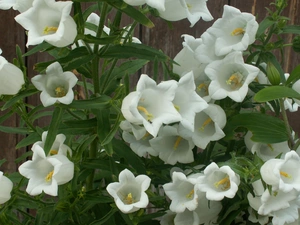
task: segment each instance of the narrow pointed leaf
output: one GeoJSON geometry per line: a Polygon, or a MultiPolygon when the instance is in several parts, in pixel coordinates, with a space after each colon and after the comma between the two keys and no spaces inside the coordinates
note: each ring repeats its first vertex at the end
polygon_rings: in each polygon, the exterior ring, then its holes
{"type": "Polygon", "coordinates": [[[254,100],[258,102],[265,102],[274,100],[278,99],[287,98],[293,98],[300,99],[300,94],[291,88],[284,86],[269,86],[271,87],[267,87],[261,90],[254,96],[254,100]]]}

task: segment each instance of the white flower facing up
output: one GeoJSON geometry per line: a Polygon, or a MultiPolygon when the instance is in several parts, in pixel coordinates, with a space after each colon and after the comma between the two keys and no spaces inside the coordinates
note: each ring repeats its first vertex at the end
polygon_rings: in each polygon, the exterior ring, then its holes
{"type": "Polygon", "coordinates": [[[0,204],[2,204],[8,201],[11,197],[11,193],[13,186],[13,184],[11,180],[5,176],[4,176],[2,171],[0,171],[0,185],[1,189],[0,196],[0,204]]]}
{"type": "Polygon", "coordinates": [[[172,126],[166,126],[162,127],[157,137],[153,138],[154,139],[149,140],[151,148],[156,151],[159,156],[165,163],[173,165],[178,162],[183,163],[190,163],[194,161],[194,158],[192,150],[195,145],[194,144],[191,138],[187,139],[182,138],[178,133],[177,126],[176,125],[172,126]]]}
{"type": "Polygon", "coordinates": [[[200,112],[195,114],[195,122],[194,133],[180,125],[179,128],[179,133],[182,137],[186,138],[191,137],[195,145],[200,148],[205,149],[209,142],[218,140],[226,136],[222,130],[226,124],[226,115],[223,109],[218,105],[210,103],[207,108],[200,112]]]}
{"type": "Polygon", "coordinates": [[[229,166],[223,166],[219,168],[217,164],[213,162],[205,168],[204,172],[204,176],[200,177],[195,189],[206,193],[206,197],[208,200],[219,201],[223,199],[225,197],[229,198],[233,198],[235,195],[238,189],[238,187],[240,183],[240,179],[239,175],[234,172],[229,166]]]}
{"type": "Polygon", "coordinates": [[[265,162],[261,168],[260,171],[262,178],[267,184],[272,185],[272,190],[277,191],[275,190],[280,190],[284,192],[289,192],[294,189],[300,192],[300,158],[298,154],[294,151],[289,151],[291,152],[286,153],[284,159],[271,159],[265,162]]]}
{"type": "Polygon", "coordinates": [[[32,6],[33,0],[0,0],[0,9],[5,10],[12,8],[15,10],[17,10],[21,13],[24,12],[32,6]]]}
{"type": "Polygon", "coordinates": [[[42,91],[40,97],[42,104],[46,107],[54,104],[58,102],[66,105],[72,103],[74,97],[74,93],[72,89],[76,84],[78,79],[72,72],[66,71],[68,72],[63,72],[61,65],[57,62],[54,62],[46,68],[46,75],[37,75],[31,79],[31,80],[34,85],[38,90],[42,91]]]}
{"type": "Polygon", "coordinates": [[[158,0],[160,1],[154,0],[125,0],[123,1],[130,5],[135,6],[143,5],[146,4],[158,10],[163,11],[165,10],[165,0],[158,0]]]}
{"type": "Polygon", "coordinates": [[[182,126],[189,130],[194,131],[194,128],[195,114],[207,108],[208,106],[207,102],[198,95],[195,90],[196,89],[193,72],[192,71],[182,76],[178,82],[178,86],[176,90],[175,97],[173,101],[173,103],[178,112],[181,114],[182,118],[183,119],[179,122],[183,125],[182,126]]]}
{"type": "Polygon", "coordinates": [[[77,27],[75,22],[70,15],[72,5],[72,1],[60,1],[56,2],[55,0],[36,0],[32,2],[32,7],[15,17],[15,20],[28,31],[28,36],[27,47],[30,45],[36,45],[41,43],[45,41],[56,47],[64,47],[73,43],[77,34],[77,27]]]}
{"type": "MultiPolygon", "coordinates": [[[[57,196],[58,192],[58,185],[64,184],[68,182],[73,178],[74,172],[74,164],[63,154],[55,154],[51,156],[46,156],[43,147],[44,143],[38,142],[33,145],[32,149],[33,153],[32,160],[28,160],[19,167],[20,174],[29,179],[28,185],[26,189],[27,193],[34,196],[40,194],[44,192],[49,195],[53,196],[57,196]]],[[[51,147],[55,147],[57,143],[53,143],[55,144],[51,147]]]]}
{"type": "MultiPolygon", "coordinates": [[[[8,62],[4,57],[0,56],[0,95],[14,95],[16,94],[21,90],[22,86],[25,82],[23,72],[16,66],[8,62]]],[[[0,50],[0,55],[2,52],[0,48],[0,50]]]]}
{"type": "Polygon", "coordinates": [[[228,97],[237,102],[242,102],[246,96],[248,91],[248,85],[255,79],[258,74],[260,70],[256,67],[251,65],[245,64],[242,56],[242,52],[233,52],[229,54],[223,59],[215,61],[211,63],[205,68],[205,72],[210,79],[212,80],[208,88],[208,92],[212,99],[219,100],[228,97]]]}
{"type": "Polygon", "coordinates": [[[144,175],[138,175],[136,178],[133,173],[127,169],[124,169],[119,175],[119,182],[109,183],[106,188],[109,194],[113,197],[116,204],[119,209],[124,213],[131,213],[136,211],[142,208],[146,208],[149,202],[148,195],[144,192],[149,188],[151,180],[148,176],[144,175]]]}
{"type": "Polygon", "coordinates": [[[216,37],[215,48],[215,52],[217,56],[225,55],[233,51],[243,51],[247,49],[249,45],[255,41],[255,36],[258,28],[258,24],[255,19],[255,16],[249,13],[242,13],[239,9],[226,5],[225,4],[224,11],[222,17],[215,22],[207,31],[216,37]]]}
{"type": "Polygon", "coordinates": [[[165,3],[165,10],[159,10],[158,8],[159,14],[159,16],[164,19],[171,21],[178,21],[187,18],[190,22],[192,28],[201,18],[205,21],[211,21],[213,18],[208,9],[206,4],[207,0],[166,0],[165,3]]]}
{"type": "Polygon", "coordinates": [[[155,138],[162,124],[168,124],[181,121],[182,117],[181,116],[174,106],[172,102],[175,96],[175,92],[178,85],[176,81],[172,80],[166,81],[161,83],[157,85],[155,81],[143,74],[140,78],[138,82],[136,87],[136,91],[132,92],[123,99],[121,110],[125,119],[134,124],[139,125],[143,124],[146,130],[155,138]]]}
{"type": "Polygon", "coordinates": [[[198,181],[199,177],[203,176],[200,173],[198,176],[188,177],[183,173],[181,172],[173,172],[172,175],[172,182],[163,185],[163,188],[166,194],[172,201],[170,206],[170,210],[177,213],[182,213],[187,209],[191,211],[196,209],[198,204],[198,195],[195,189],[195,185],[198,181]]]}

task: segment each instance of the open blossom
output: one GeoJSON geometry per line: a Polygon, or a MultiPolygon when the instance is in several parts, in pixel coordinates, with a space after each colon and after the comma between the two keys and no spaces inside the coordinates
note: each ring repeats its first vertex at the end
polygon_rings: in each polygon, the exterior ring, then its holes
{"type": "Polygon", "coordinates": [[[215,37],[216,37],[215,44],[215,54],[218,56],[225,55],[233,51],[243,51],[247,49],[249,45],[255,41],[255,36],[258,28],[258,24],[255,19],[255,16],[249,13],[243,13],[238,9],[231,6],[225,5],[224,10],[222,17],[215,22],[207,31],[215,37]]]}
{"type": "Polygon", "coordinates": [[[43,147],[45,142],[38,142],[33,145],[32,149],[33,153],[32,160],[28,160],[19,167],[20,174],[29,179],[28,185],[26,189],[27,193],[34,196],[40,194],[44,192],[49,195],[57,196],[58,192],[58,185],[64,184],[68,182],[73,178],[74,172],[74,163],[69,160],[64,154],[65,150],[53,149],[56,148],[63,147],[61,142],[58,146],[57,144],[59,136],[53,144],[52,149],[52,154],[46,157],[43,147]]]}
{"type": "Polygon", "coordinates": [[[293,190],[300,191],[300,158],[298,154],[294,151],[289,151],[291,152],[286,153],[284,159],[271,159],[265,162],[261,168],[260,171],[262,178],[267,184],[272,185],[272,190],[277,191],[275,190],[280,190],[284,192],[289,192],[293,190]]]}
{"type": "Polygon", "coordinates": [[[229,198],[233,198],[235,195],[238,189],[238,187],[240,183],[240,179],[239,175],[234,172],[229,166],[223,166],[219,168],[217,164],[213,162],[205,168],[204,172],[204,176],[200,177],[195,189],[206,193],[206,198],[209,200],[219,201],[223,199],[225,197],[229,198]]]}
{"type": "Polygon", "coordinates": [[[74,93],[72,89],[76,84],[78,79],[72,72],[66,71],[68,72],[63,72],[61,65],[57,62],[54,62],[46,68],[46,75],[37,75],[31,80],[34,85],[38,90],[42,91],[40,97],[42,104],[46,107],[54,104],[58,102],[65,104],[69,104],[73,101],[74,97],[74,93]]]}
{"type": "Polygon", "coordinates": [[[149,188],[151,180],[148,176],[144,175],[138,175],[136,178],[133,173],[127,169],[124,169],[119,175],[119,182],[109,183],[106,188],[109,194],[113,197],[118,208],[124,213],[129,213],[134,212],[142,208],[146,208],[149,202],[148,195],[144,192],[149,188]]]}
{"type": "Polygon", "coordinates": [[[33,0],[0,0],[0,9],[5,10],[12,8],[15,10],[17,10],[21,13],[25,11],[31,7],[33,2],[33,0]]]}
{"type": "Polygon", "coordinates": [[[206,4],[207,0],[196,0],[198,1],[190,0],[166,0],[165,3],[165,9],[163,10],[158,9],[159,12],[159,16],[164,19],[171,21],[178,21],[186,18],[190,21],[191,25],[191,27],[202,18],[205,21],[211,21],[213,18],[208,9],[206,4]]]}
{"type": "Polygon", "coordinates": [[[242,52],[233,52],[229,54],[223,59],[215,61],[211,63],[205,68],[205,72],[210,79],[211,79],[211,83],[209,84],[208,91],[212,99],[219,100],[228,97],[237,102],[242,102],[246,96],[248,92],[248,85],[255,79],[258,74],[260,70],[256,67],[251,65],[245,64],[242,56],[242,52]]]}
{"type": "Polygon", "coordinates": [[[157,134],[162,124],[168,124],[181,121],[182,117],[181,116],[174,106],[172,102],[175,96],[175,92],[178,85],[176,81],[172,80],[166,81],[161,83],[157,85],[155,81],[143,74],[140,78],[136,87],[136,91],[132,92],[123,99],[121,110],[125,119],[134,124],[139,125],[143,124],[148,133],[155,137],[157,134]]]}
{"type": "Polygon", "coordinates": [[[15,20],[28,31],[28,37],[27,46],[32,45],[36,45],[41,43],[45,41],[56,47],[64,47],[73,43],[77,34],[77,27],[75,22],[70,15],[72,5],[72,1],[60,1],[56,2],[55,0],[36,0],[32,2],[32,7],[15,17],[15,20]]]}
{"type": "MultiPolygon", "coordinates": [[[[0,56],[0,95],[14,95],[18,93],[21,90],[22,86],[25,82],[24,78],[23,73],[18,67],[8,62],[4,57],[0,56]]],[[[0,50],[0,55],[2,52],[0,48],[0,50]]]]}
{"type": "Polygon", "coordinates": [[[135,6],[143,5],[146,4],[158,10],[164,11],[165,9],[165,0],[158,0],[160,1],[154,0],[125,0],[123,1],[130,5],[135,6]]]}
{"type": "Polygon", "coordinates": [[[1,189],[0,196],[0,204],[2,204],[6,202],[11,198],[11,194],[10,194],[12,190],[13,186],[13,185],[12,181],[5,176],[4,176],[2,171],[0,171],[0,185],[1,189]]]}

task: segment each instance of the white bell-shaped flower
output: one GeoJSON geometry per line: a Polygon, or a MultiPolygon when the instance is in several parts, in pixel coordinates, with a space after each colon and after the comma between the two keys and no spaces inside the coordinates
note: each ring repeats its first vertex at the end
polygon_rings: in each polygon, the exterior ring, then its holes
{"type": "Polygon", "coordinates": [[[143,74],[140,78],[136,87],[136,91],[132,92],[123,99],[121,110],[125,119],[134,124],[139,125],[143,124],[148,133],[149,133],[155,138],[162,124],[168,124],[181,121],[182,117],[181,116],[174,106],[172,101],[174,100],[175,94],[176,89],[178,85],[176,81],[172,80],[166,81],[161,83],[157,85],[155,81],[143,74]]]}
{"type": "Polygon", "coordinates": [[[68,72],[63,72],[61,65],[57,62],[54,62],[46,68],[46,75],[37,75],[31,79],[31,80],[34,85],[38,90],[42,91],[40,97],[42,104],[46,107],[54,104],[58,102],[65,104],[71,104],[74,98],[74,93],[72,89],[76,84],[78,79],[72,72],[66,71],[68,72]]]}
{"type": "Polygon", "coordinates": [[[8,62],[4,57],[0,56],[0,95],[14,95],[18,93],[21,89],[23,85],[25,82],[23,72],[16,66],[8,62]]]}
{"type": "Polygon", "coordinates": [[[142,208],[146,208],[149,202],[148,195],[144,192],[149,188],[151,180],[148,176],[144,175],[138,175],[136,178],[133,173],[127,169],[124,169],[119,175],[119,182],[109,183],[106,188],[109,194],[113,197],[116,204],[119,209],[124,213],[129,213],[134,212],[142,208]]]}
{"type": "Polygon", "coordinates": [[[32,7],[20,14],[15,17],[15,20],[28,31],[28,36],[27,47],[31,45],[36,45],[41,43],[45,41],[56,47],[64,47],[69,45],[73,43],[77,34],[77,26],[70,14],[72,7],[72,2],[70,1],[41,0],[36,0],[32,2],[32,7]]]}
{"type": "MultiPolygon", "coordinates": [[[[43,143],[37,142],[39,143],[34,144],[32,148],[33,153],[32,160],[28,160],[19,167],[20,174],[29,179],[28,185],[26,189],[27,193],[34,196],[40,194],[44,192],[49,195],[57,196],[58,192],[58,185],[64,184],[68,182],[73,178],[74,172],[74,163],[69,160],[63,153],[57,154],[46,156],[43,147],[43,143]]],[[[56,146],[56,143],[53,145],[56,146]]]]}
{"type": "Polygon", "coordinates": [[[33,0],[0,0],[0,9],[5,10],[9,10],[7,9],[14,8],[12,9],[17,10],[21,13],[24,12],[30,8],[31,7],[32,7],[33,0]]]}
{"type": "Polygon", "coordinates": [[[233,52],[227,55],[224,59],[215,61],[207,65],[205,69],[205,74],[212,80],[208,88],[208,92],[212,99],[219,100],[228,97],[237,102],[242,102],[246,96],[248,91],[248,85],[255,79],[258,74],[260,70],[256,67],[251,65],[245,64],[243,59],[242,52],[233,52]]]}
{"type": "Polygon", "coordinates": [[[267,184],[272,185],[272,190],[277,191],[275,190],[280,190],[284,192],[289,192],[293,190],[300,191],[300,158],[298,154],[294,151],[289,151],[291,152],[286,153],[284,159],[271,159],[265,162],[261,168],[260,171],[262,178],[267,184]]]}
{"type": "Polygon", "coordinates": [[[215,54],[218,56],[225,55],[233,51],[243,51],[247,49],[249,45],[253,43],[255,40],[256,33],[258,28],[258,24],[256,21],[255,16],[249,13],[243,13],[238,9],[228,5],[224,5],[224,9],[223,13],[222,18],[218,19],[207,31],[216,37],[215,48],[215,54]]]}
{"type": "Polygon", "coordinates": [[[130,5],[135,6],[143,5],[146,4],[158,10],[163,11],[165,10],[165,0],[159,0],[161,1],[153,0],[125,0],[123,1],[130,5]]]}
{"type": "Polygon", "coordinates": [[[2,171],[0,171],[0,185],[1,189],[0,196],[0,204],[2,204],[8,201],[11,197],[11,193],[13,186],[13,184],[11,180],[5,176],[4,176],[2,171]]]}
{"type": "Polygon", "coordinates": [[[204,176],[200,177],[195,189],[206,193],[206,197],[208,200],[219,201],[223,199],[225,197],[229,198],[233,198],[235,195],[238,189],[238,187],[240,183],[240,179],[239,175],[234,172],[229,166],[223,166],[219,168],[217,164],[213,162],[205,168],[204,172],[204,176]]]}

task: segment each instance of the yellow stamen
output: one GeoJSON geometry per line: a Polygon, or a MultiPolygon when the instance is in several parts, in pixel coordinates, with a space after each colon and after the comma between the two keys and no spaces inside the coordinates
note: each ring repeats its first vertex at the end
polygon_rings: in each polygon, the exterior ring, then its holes
{"type": "Polygon", "coordinates": [[[54,170],[50,172],[49,172],[45,178],[46,182],[50,182],[52,179],[52,175],[53,177],[54,170]]]}
{"type": "Polygon", "coordinates": [[[267,144],[267,146],[272,150],[270,151],[274,151],[274,149],[272,145],[271,144],[267,144]]]}
{"type": "Polygon", "coordinates": [[[148,132],[146,132],[144,136],[141,138],[144,140],[148,139],[146,138],[151,134],[148,132]]]}
{"type": "Polygon", "coordinates": [[[128,194],[123,201],[125,204],[130,204],[134,203],[134,200],[131,193],[128,193],[128,194]]]}
{"type": "Polygon", "coordinates": [[[53,149],[52,150],[51,149],[49,153],[52,157],[52,155],[55,155],[59,152],[57,150],[53,149]]]}
{"type": "Polygon", "coordinates": [[[50,26],[51,27],[46,26],[43,31],[44,34],[49,34],[49,32],[51,32],[55,33],[57,31],[58,27],[54,27],[50,26]]]}
{"type": "Polygon", "coordinates": [[[285,177],[288,178],[292,178],[292,176],[287,173],[283,171],[280,171],[280,175],[285,177]]]}
{"type": "Polygon", "coordinates": [[[228,176],[226,176],[226,177],[217,182],[214,183],[214,185],[216,188],[220,188],[219,187],[221,184],[221,189],[224,190],[228,190],[226,189],[230,188],[230,180],[228,176]]]}
{"type": "Polygon", "coordinates": [[[174,150],[176,150],[182,139],[182,137],[178,136],[175,143],[173,147],[174,150]]]}
{"type": "Polygon", "coordinates": [[[192,189],[186,196],[187,199],[192,199],[194,194],[194,189],[192,189]]]}
{"type": "Polygon", "coordinates": [[[192,7],[192,5],[191,5],[187,3],[188,4],[186,4],[188,9],[191,9],[192,7]]]}
{"type": "Polygon", "coordinates": [[[174,104],[175,109],[178,111],[180,110],[180,106],[174,104]]]}
{"type": "Polygon", "coordinates": [[[203,131],[207,125],[211,123],[212,122],[213,122],[211,118],[210,117],[206,119],[200,128],[201,131],[203,131]]]}
{"type": "Polygon", "coordinates": [[[235,29],[231,32],[232,37],[233,36],[243,35],[245,32],[246,31],[242,28],[237,28],[235,29]]]}
{"type": "Polygon", "coordinates": [[[242,81],[243,77],[240,73],[237,72],[237,73],[232,74],[226,82],[227,85],[234,85],[231,87],[236,87],[241,86],[242,81]]]}
{"type": "Polygon", "coordinates": [[[58,97],[64,97],[66,94],[65,88],[60,86],[56,87],[54,91],[55,91],[55,96],[58,97]]]}
{"type": "Polygon", "coordinates": [[[138,105],[137,109],[142,112],[146,115],[148,121],[151,121],[153,119],[153,115],[149,113],[145,107],[139,106],[138,105]]]}

